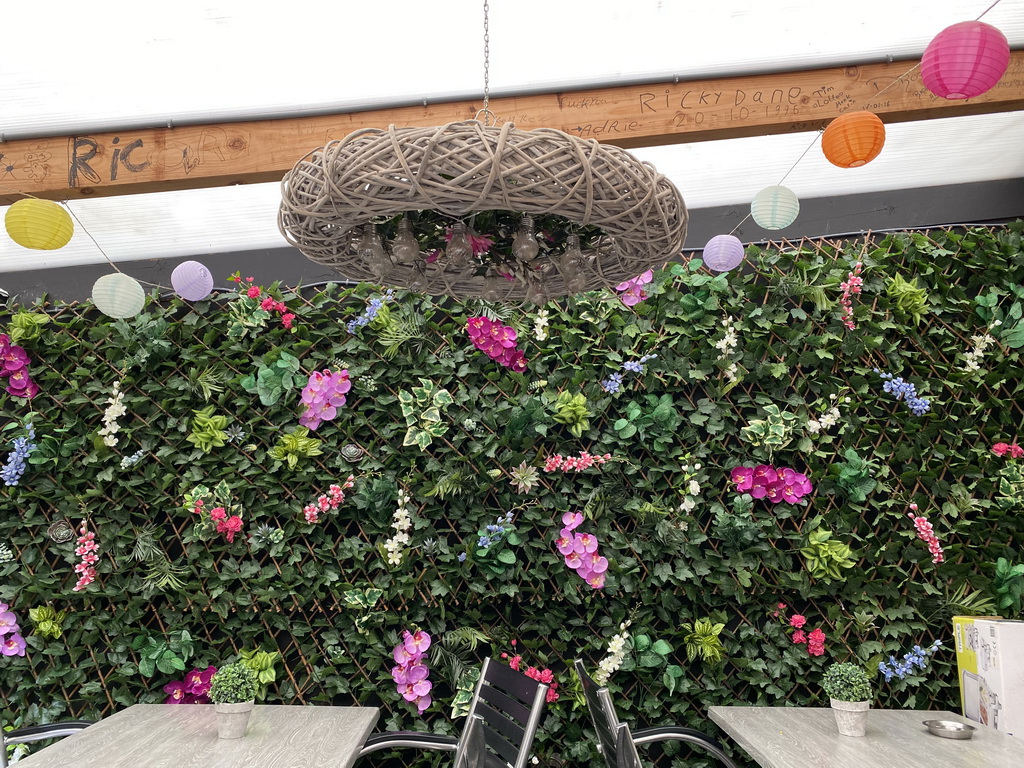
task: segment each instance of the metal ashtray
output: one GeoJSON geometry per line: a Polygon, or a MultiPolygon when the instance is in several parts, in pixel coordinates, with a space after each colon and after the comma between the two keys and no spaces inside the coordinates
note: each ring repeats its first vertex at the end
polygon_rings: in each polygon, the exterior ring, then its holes
{"type": "Polygon", "coordinates": [[[971,739],[976,729],[975,727],[955,721],[933,720],[922,721],[930,733],[943,738],[963,740],[971,739]]]}

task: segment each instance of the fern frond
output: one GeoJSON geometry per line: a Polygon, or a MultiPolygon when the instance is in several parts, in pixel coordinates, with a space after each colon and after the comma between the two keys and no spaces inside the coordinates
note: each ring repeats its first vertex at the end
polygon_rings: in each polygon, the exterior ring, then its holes
{"type": "Polygon", "coordinates": [[[423,492],[425,496],[432,497],[436,497],[442,499],[446,499],[463,494],[467,490],[465,481],[466,479],[462,470],[457,470],[439,478],[432,487],[423,492]]]}
{"type": "Polygon", "coordinates": [[[161,551],[156,541],[157,529],[155,525],[150,524],[141,529],[135,529],[134,534],[135,540],[128,557],[133,561],[140,562],[152,560],[163,556],[161,551]]]}
{"type": "Polygon", "coordinates": [[[452,648],[465,648],[470,651],[475,651],[479,644],[491,641],[490,637],[483,632],[473,627],[458,627],[445,634],[443,644],[452,648]]]}
{"type": "Polygon", "coordinates": [[[978,589],[968,593],[969,585],[964,583],[947,597],[946,603],[949,610],[953,615],[972,615],[977,616],[996,615],[997,611],[995,600],[988,594],[978,589]]]}
{"type": "Polygon", "coordinates": [[[381,355],[389,360],[394,358],[402,346],[414,340],[424,340],[423,327],[425,318],[417,312],[404,309],[400,311],[392,311],[388,324],[377,333],[377,342],[385,348],[381,355]]]}
{"type": "Polygon", "coordinates": [[[193,369],[188,372],[188,387],[195,394],[201,395],[207,403],[214,394],[218,394],[224,391],[224,384],[227,379],[226,372],[209,368],[199,371],[193,369]]]}

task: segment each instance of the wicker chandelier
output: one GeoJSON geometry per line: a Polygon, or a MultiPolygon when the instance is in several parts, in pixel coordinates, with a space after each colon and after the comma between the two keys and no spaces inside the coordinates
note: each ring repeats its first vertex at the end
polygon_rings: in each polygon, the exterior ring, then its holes
{"type": "MultiPolygon", "coordinates": [[[[510,122],[498,126],[471,119],[438,127],[362,129],[305,155],[283,179],[279,226],[286,239],[314,262],[331,267],[345,277],[404,288],[423,293],[509,302],[525,299],[540,304],[550,298],[615,285],[665,262],[682,250],[688,214],[680,194],[669,180],[624,150],[550,129],[518,130],[510,122]]],[[[489,115],[487,6],[484,2],[485,75],[484,106],[477,116],[489,115]]]]}

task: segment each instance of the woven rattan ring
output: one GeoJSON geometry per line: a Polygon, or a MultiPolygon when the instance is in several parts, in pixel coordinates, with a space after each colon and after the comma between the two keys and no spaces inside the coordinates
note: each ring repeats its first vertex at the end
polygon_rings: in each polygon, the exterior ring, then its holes
{"type": "MultiPolygon", "coordinates": [[[[463,121],[439,127],[364,129],[317,149],[301,159],[283,180],[279,226],[286,239],[314,262],[331,267],[346,278],[407,287],[414,276],[414,266],[394,264],[382,278],[375,278],[360,260],[352,243],[361,225],[386,219],[408,211],[434,210],[457,218],[477,211],[500,210],[536,215],[557,215],[577,225],[598,227],[605,235],[598,251],[591,250],[586,284],[592,288],[614,285],[659,265],[681,252],[688,217],[681,195],[668,179],[620,148],[578,138],[554,129],[518,130],[513,125],[487,126],[477,121],[463,121]]],[[[439,260],[427,268],[428,293],[465,297],[481,295],[486,269],[454,270],[439,260]]],[[[544,291],[550,298],[567,294],[564,278],[555,269],[545,275],[544,291]]],[[[515,281],[505,287],[504,301],[522,300],[527,290],[523,282],[515,281]]]]}

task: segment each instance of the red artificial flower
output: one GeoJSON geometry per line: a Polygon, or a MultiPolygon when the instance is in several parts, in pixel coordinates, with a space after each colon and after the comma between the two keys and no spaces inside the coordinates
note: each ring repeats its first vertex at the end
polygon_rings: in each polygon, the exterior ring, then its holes
{"type": "Polygon", "coordinates": [[[790,618],[789,622],[792,627],[799,629],[803,627],[806,623],[807,619],[803,615],[795,614],[790,618]]]}
{"type": "Polygon", "coordinates": [[[803,630],[797,630],[792,634],[792,639],[793,643],[798,644],[802,644],[807,642],[807,636],[803,630]]]}

